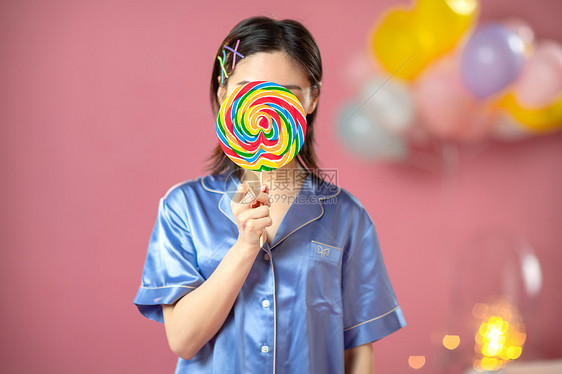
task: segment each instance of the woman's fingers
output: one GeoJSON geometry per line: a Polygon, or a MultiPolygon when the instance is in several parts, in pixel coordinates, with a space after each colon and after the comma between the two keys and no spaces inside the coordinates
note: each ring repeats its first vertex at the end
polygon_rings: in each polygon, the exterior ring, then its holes
{"type": "Polygon", "coordinates": [[[254,232],[259,235],[260,234],[261,234],[264,229],[272,225],[272,221],[271,217],[267,216],[267,217],[258,218],[254,219],[249,219],[243,222],[242,226],[242,230],[246,230],[249,231],[254,232]]]}
{"type": "Polygon", "coordinates": [[[272,206],[271,205],[268,193],[269,193],[269,189],[267,184],[265,184],[260,187],[258,195],[252,203],[251,206],[252,208],[263,204],[268,206],[272,206]]]}
{"type": "Polygon", "coordinates": [[[270,216],[269,211],[269,207],[264,205],[260,206],[255,208],[249,209],[247,209],[243,211],[238,214],[238,219],[241,223],[250,219],[256,219],[270,216]]]}
{"type": "Polygon", "coordinates": [[[268,191],[268,185],[262,185],[259,193],[256,197],[256,192],[251,189],[246,183],[240,183],[237,188],[237,189],[232,198],[232,202],[238,204],[248,204],[250,208],[254,208],[260,205],[265,205],[270,206],[268,191]]]}
{"type": "Polygon", "coordinates": [[[268,194],[264,192],[260,192],[260,194],[252,201],[251,206],[251,207],[255,207],[260,205],[264,205],[271,206],[270,200],[268,194]]]}
{"type": "Polygon", "coordinates": [[[266,240],[265,228],[272,225],[272,220],[270,214],[270,204],[267,184],[261,187],[258,195],[253,191],[245,183],[241,183],[238,187],[232,199],[231,206],[239,232],[239,240],[251,245],[257,245],[260,243],[259,238],[261,237],[266,240]]]}
{"type": "Polygon", "coordinates": [[[263,204],[270,205],[268,199],[269,201],[268,190],[269,190],[267,185],[262,185],[258,191],[254,191],[247,183],[240,183],[237,188],[237,189],[232,198],[232,202],[237,203],[243,204],[248,203],[253,203],[254,201],[258,201],[263,204]]]}
{"type": "MultiPolygon", "coordinates": [[[[266,227],[271,226],[272,222],[270,215],[269,207],[266,205],[261,205],[255,208],[240,208],[235,213],[235,217],[240,233],[248,233],[252,232],[257,236],[261,235],[262,230],[266,227]]],[[[240,207],[248,206],[241,203],[240,207]]]]}
{"type": "MultiPolygon", "coordinates": [[[[255,219],[256,225],[256,226],[261,228],[262,230],[266,227],[268,227],[272,225],[272,221],[271,217],[268,216],[266,217],[255,219]]],[[[265,235],[265,232],[264,233],[265,235]]]]}

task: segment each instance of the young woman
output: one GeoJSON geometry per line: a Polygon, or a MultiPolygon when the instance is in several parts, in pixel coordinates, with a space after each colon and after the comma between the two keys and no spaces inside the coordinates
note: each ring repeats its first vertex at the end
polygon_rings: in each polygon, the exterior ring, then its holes
{"type": "MultiPolygon", "coordinates": [[[[298,157],[280,169],[263,173],[264,184],[254,192],[246,181],[256,177],[250,172],[243,173],[217,146],[213,155],[210,175],[187,181],[173,187],[160,199],[157,218],[150,241],[141,284],[134,302],[142,314],[149,318],[164,323],[170,348],[179,356],[176,373],[371,373],[373,369],[371,343],[401,328],[405,322],[387,274],[373,222],[358,200],[348,192],[321,179],[314,150],[314,120],[321,88],[322,68],[319,50],[311,34],[300,23],[289,20],[278,21],[263,16],[244,20],[234,27],[218,49],[211,79],[211,99],[215,112],[227,95],[239,86],[251,81],[269,81],[285,86],[299,99],[307,114],[307,135],[298,157]],[[233,69],[233,53],[224,46],[236,49],[244,58],[238,55],[233,69]]],[[[208,131],[214,131],[214,123],[209,123],[208,131]]]]}

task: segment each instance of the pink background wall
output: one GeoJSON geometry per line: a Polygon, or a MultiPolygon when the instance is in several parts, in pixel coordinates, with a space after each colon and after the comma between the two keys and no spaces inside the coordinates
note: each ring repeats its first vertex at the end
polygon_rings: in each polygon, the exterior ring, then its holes
{"type": "MultiPolygon", "coordinates": [[[[203,174],[203,161],[215,144],[214,120],[208,116],[208,82],[216,48],[233,25],[247,16],[260,14],[300,19],[315,36],[323,54],[325,77],[318,121],[318,151],[322,166],[339,169],[339,183],[360,198],[375,221],[389,272],[400,301],[407,313],[408,327],[375,345],[375,358],[379,373],[411,373],[407,363],[409,355],[426,355],[428,362],[420,372],[436,372],[432,367],[439,356],[439,347],[432,344],[431,334],[442,329],[451,318],[451,285],[458,270],[451,266],[475,234],[493,226],[527,239],[537,251],[544,273],[543,294],[528,326],[529,336],[523,359],[562,356],[560,283],[562,202],[562,133],[514,144],[491,144],[471,150],[461,149],[459,166],[453,174],[432,173],[412,167],[360,163],[345,153],[333,135],[335,115],[342,102],[352,94],[342,77],[349,56],[364,47],[366,35],[383,10],[398,1],[329,1],[318,3],[287,0],[283,6],[262,1],[228,2],[149,2],[3,1],[0,6],[2,55],[0,62],[3,90],[1,106],[2,246],[0,254],[1,320],[0,373],[172,373],[176,359],[167,346],[163,326],[140,316],[132,302],[138,287],[150,233],[155,219],[158,200],[172,184],[203,174]],[[201,109],[158,64],[162,65],[205,109],[201,109]]],[[[562,40],[561,1],[484,1],[482,19],[517,15],[529,20],[538,37],[562,40]]]]}

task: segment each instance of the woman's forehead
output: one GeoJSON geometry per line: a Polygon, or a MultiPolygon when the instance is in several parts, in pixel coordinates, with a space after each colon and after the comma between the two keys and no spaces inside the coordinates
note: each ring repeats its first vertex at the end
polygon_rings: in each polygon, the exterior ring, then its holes
{"type": "Polygon", "coordinates": [[[284,86],[289,89],[301,90],[310,85],[306,75],[300,66],[284,52],[259,52],[248,56],[238,63],[235,69],[229,78],[229,83],[235,86],[241,85],[253,81],[270,81],[284,86]]]}

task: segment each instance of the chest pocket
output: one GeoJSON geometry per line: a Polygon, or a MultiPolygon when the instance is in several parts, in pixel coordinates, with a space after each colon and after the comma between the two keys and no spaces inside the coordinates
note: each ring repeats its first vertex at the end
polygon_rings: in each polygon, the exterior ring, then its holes
{"type": "Polygon", "coordinates": [[[338,314],[342,314],[341,295],[341,266],[343,253],[343,249],[313,240],[309,244],[309,248],[307,282],[307,306],[311,309],[317,311],[338,314]]]}

